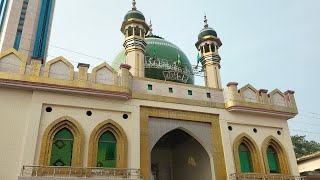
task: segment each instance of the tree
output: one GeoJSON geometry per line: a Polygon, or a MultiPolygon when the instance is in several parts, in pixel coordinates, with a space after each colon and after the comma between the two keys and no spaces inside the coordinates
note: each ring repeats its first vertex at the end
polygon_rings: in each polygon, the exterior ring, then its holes
{"type": "Polygon", "coordinates": [[[306,140],[305,135],[304,136],[294,135],[295,136],[291,136],[292,142],[294,147],[295,155],[296,153],[296,158],[300,158],[300,157],[314,153],[320,151],[320,143],[316,142],[312,140],[310,141],[306,140]]]}

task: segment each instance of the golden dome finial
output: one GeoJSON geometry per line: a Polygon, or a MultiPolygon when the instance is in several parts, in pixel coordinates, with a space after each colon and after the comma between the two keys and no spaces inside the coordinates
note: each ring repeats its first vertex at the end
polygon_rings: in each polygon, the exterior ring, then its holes
{"type": "Polygon", "coordinates": [[[148,36],[153,36],[152,30],[153,31],[151,18],[149,24],[149,29],[148,36]]]}
{"type": "Polygon", "coordinates": [[[208,21],[205,13],[204,18],[204,25],[205,23],[204,27],[207,28],[208,28],[208,21]]]}
{"type": "Polygon", "coordinates": [[[136,5],[136,1],[134,0],[132,2],[132,10],[137,10],[136,5]]]}

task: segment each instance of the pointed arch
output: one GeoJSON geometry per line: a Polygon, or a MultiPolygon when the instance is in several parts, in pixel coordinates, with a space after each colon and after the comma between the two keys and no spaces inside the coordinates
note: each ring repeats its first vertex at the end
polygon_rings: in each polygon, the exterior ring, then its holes
{"type": "Polygon", "coordinates": [[[253,173],[263,173],[263,170],[261,157],[259,152],[258,147],[254,140],[247,134],[246,133],[242,133],[236,137],[233,144],[233,148],[235,163],[236,171],[237,173],[241,173],[241,164],[239,156],[239,152],[238,150],[240,145],[243,144],[249,149],[252,163],[252,167],[253,173]]]}
{"type": "Polygon", "coordinates": [[[264,162],[265,170],[267,174],[270,174],[270,170],[269,166],[268,159],[267,151],[269,147],[271,147],[275,150],[279,167],[279,173],[282,174],[287,174],[287,175],[291,174],[289,165],[288,160],[288,156],[283,146],[280,141],[273,136],[269,136],[263,141],[261,149],[264,162]]]}
{"type": "Polygon", "coordinates": [[[117,143],[116,146],[116,161],[117,159],[116,166],[118,168],[127,168],[127,158],[128,152],[127,148],[128,146],[128,142],[127,137],[124,130],[123,129],[119,124],[114,121],[109,119],[109,120],[104,121],[97,125],[92,132],[90,136],[89,143],[89,151],[87,167],[96,167],[97,165],[98,142],[102,134],[108,131],[109,131],[113,134],[115,138],[117,143]]]}
{"type": "Polygon", "coordinates": [[[73,148],[72,155],[71,166],[76,167],[82,166],[83,160],[83,150],[84,134],[83,130],[78,122],[74,119],[68,116],[64,116],[56,120],[49,125],[44,132],[44,133],[42,137],[40,154],[39,165],[44,166],[49,166],[50,162],[52,147],[53,140],[56,133],[65,128],[69,130],[72,134],[74,138],[73,148]]]}

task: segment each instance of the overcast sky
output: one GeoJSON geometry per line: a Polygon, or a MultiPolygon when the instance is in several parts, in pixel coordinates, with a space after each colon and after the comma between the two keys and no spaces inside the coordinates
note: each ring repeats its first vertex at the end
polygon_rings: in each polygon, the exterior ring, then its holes
{"type": "MultiPolygon", "coordinates": [[[[197,40],[197,35],[203,27],[203,14],[207,14],[209,26],[215,29],[223,44],[220,50],[221,60],[221,78],[224,86],[229,82],[239,82],[239,88],[249,83],[257,89],[263,88],[271,91],[276,88],[284,92],[289,89],[296,91],[295,95],[300,113],[297,117],[289,121],[291,134],[307,135],[308,139],[320,141],[320,109],[317,102],[320,102],[320,95],[318,91],[320,87],[320,62],[319,58],[320,48],[320,0],[270,0],[266,1],[250,0],[195,0],[191,1],[173,0],[137,0],[137,8],[144,13],[147,20],[152,19],[154,34],[161,36],[180,47],[188,57],[192,64],[196,64],[197,51],[194,45],[197,40]]],[[[49,59],[62,55],[77,65],[78,62],[89,63],[93,67],[105,61],[111,63],[122,48],[124,38],[120,30],[120,26],[127,11],[131,9],[131,0],[56,0],[56,5],[51,36],[49,52],[49,59]],[[61,49],[67,49],[91,56],[86,56],[61,49]]],[[[200,77],[195,84],[203,85],[203,81],[200,77]]]]}

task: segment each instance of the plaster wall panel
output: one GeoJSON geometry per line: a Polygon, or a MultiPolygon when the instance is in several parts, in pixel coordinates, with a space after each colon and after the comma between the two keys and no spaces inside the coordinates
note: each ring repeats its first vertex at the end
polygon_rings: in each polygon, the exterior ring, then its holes
{"type": "Polygon", "coordinates": [[[68,80],[69,78],[69,72],[70,74],[69,66],[62,61],[59,61],[54,63],[50,66],[49,71],[49,78],[55,78],[68,80]]]}
{"type": "Polygon", "coordinates": [[[0,139],[0,160],[0,175],[1,179],[12,180],[17,178],[20,172],[22,165],[22,153],[24,148],[23,143],[24,138],[27,124],[27,118],[28,107],[31,100],[32,95],[32,91],[25,91],[12,89],[0,88],[0,102],[1,116],[0,120],[1,124],[0,129],[1,134],[0,139]]]}
{"type": "Polygon", "coordinates": [[[96,83],[106,84],[113,85],[114,85],[114,76],[113,72],[108,69],[107,67],[102,67],[104,68],[99,69],[96,74],[96,83]]]}
{"type": "Polygon", "coordinates": [[[14,54],[10,54],[0,59],[0,72],[7,72],[12,73],[19,74],[21,66],[21,60],[14,54]]]}

